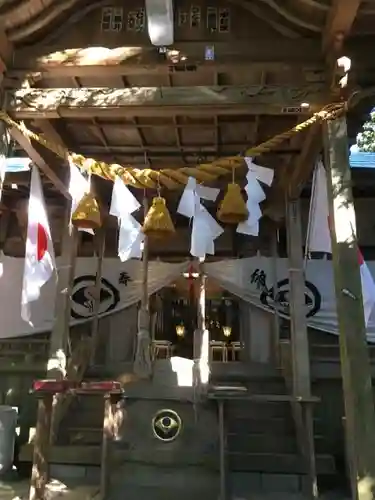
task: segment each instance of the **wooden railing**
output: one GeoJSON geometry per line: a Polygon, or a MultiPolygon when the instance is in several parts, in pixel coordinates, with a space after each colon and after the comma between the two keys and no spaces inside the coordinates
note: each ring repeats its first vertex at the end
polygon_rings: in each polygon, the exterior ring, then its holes
{"type": "MultiPolygon", "coordinates": [[[[313,428],[313,409],[311,404],[304,405],[299,403],[298,401],[292,400],[290,404],[296,431],[298,449],[301,456],[305,460],[307,471],[307,483],[305,486],[306,491],[313,499],[317,493],[316,463],[315,458],[314,431],[313,428]]],[[[293,370],[291,344],[287,339],[286,341],[280,341],[280,345],[279,356],[280,366],[288,392],[293,395],[293,370]]]]}
{"type": "MultiPolygon", "coordinates": [[[[340,361],[340,348],[338,344],[310,344],[309,351],[310,349],[310,359],[313,361],[329,362],[340,361]]],[[[375,345],[369,343],[368,348],[369,356],[372,361],[375,360],[375,345]]]]}
{"type": "Polygon", "coordinates": [[[48,359],[49,342],[48,338],[29,338],[6,339],[0,341],[0,357],[2,365],[7,365],[13,363],[34,363],[43,362],[48,359]]]}
{"type": "MultiPolygon", "coordinates": [[[[35,369],[36,372],[40,372],[39,376],[46,370],[50,345],[49,338],[35,338],[25,337],[21,338],[0,340],[0,371],[6,372],[10,370],[22,374],[24,370],[35,369]]],[[[90,358],[91,340],[87,337],[82,340],[73,341],[73,353],[68,357],[67,364],[66,378],[78,383],[82,381],[85,372],[88,366],[90,358]]],[[[55,398],[53,409],[51,429],[51,441],[54,442],[57,436],[60,425],[69,408],[71,401],[70,395],[59,396],[55,398]]]]}

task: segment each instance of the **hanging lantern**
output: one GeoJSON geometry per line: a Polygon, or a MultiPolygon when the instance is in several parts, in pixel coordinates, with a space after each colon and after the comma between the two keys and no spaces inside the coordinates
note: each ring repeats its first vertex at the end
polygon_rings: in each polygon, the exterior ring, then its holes
{"type": "Polygon", "coordinates": [[[178,325],[176,325],[176,332],[177,336],[181,338],[184,337],[185,333],[185,326],[182,324],[178,325]]]}
{"type": "Polygon", "coordinates": [[[72,225],[79,229],[97,229],[101,227],[101,218],[99,206],[97,201],[91,193],[88,193],[83,196],[74,212],[73,212],[71,220],[72,221],[72,225]]]}
{"type": "Polygon", "coordinates": [[[164,198],[158,196],[153,198],[152,205],[149,210],[145,218],[143,226],[143,232],[148,236],[161,238],[175,233],[175,228],[174,226],[164,198]]]}
{"type": "Polygon", "coordinates": [[[220,204],[217,212],[217,216],[220,221],[227,224],[238,224],[247,220],[248,216],[248,212],[245,201],[242,195],[240,186],[235,183],[229,183],[227,189],[227,191],[223,199],[220,204]]]}

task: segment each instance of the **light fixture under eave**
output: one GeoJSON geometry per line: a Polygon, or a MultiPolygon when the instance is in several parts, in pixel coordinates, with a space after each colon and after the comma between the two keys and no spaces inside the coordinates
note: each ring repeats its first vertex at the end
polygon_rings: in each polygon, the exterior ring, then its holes
{"type": "Polygon", "coordinates": [[[155,46],[160,47],[164,47],[173,44],[174,40],[174,25],[173,4],[173,0],[146,0],[145,3],[147,19],[148,32],[151,43],[155,46]]]}
{"type": "Polygon", "coordinates": [[[185,333],[185,329],[184,325],[177,325],[176,328],[176,333],[178,337],[183,337],[185,333]]]}
{"type": "Polygon", "coordinates": [[[232,328],[229,326],[223,326],[223,333],[226,338],[227,336],[227,338],[231,336],[232,328]]]}
{"type": "Polygon", "coordinates": [[[189,279],[195,279],[199,278],[199,273],[197,272],[188,273],[190,272],[184,272],[183,275],[184,278],[189,279]]]}

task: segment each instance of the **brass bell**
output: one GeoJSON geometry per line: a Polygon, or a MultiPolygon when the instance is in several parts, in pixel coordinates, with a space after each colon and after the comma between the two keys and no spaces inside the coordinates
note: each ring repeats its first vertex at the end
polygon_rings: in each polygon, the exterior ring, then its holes
{"type": "Polygon", "coordinates": [[[97,201],[91,193],[88,193],[83,196],[74,212],[73,212],[71,220],[73,226],[79,229],[90,229],[94,230],[101,227],[101,216],[99,206],[97,201]]]}
{"type": "Polygon", "coordinates": [[[143,233],[149,236],[160,238],[164,237],[169,236],[175,232],[175,228],[172,221],[170,214],[166,205],[166,200],[163,198],[158,196],[153,198],[152,205],[146,215],[143,226],[143,233]]]}
{"type": "Polygon", "coordinates": [[[242,195],[240,186],[235,183],[229,183],[227,189],[227,191],[217,211],[217,216],[220,221],[226,224],[237,224],[246,221],[248,217],[248,212],[245,201],[242,195]]]}

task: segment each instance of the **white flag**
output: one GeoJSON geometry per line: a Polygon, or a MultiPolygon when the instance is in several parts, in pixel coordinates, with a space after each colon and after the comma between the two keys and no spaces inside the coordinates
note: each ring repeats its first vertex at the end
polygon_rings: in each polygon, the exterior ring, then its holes
{"type": "Polygon", "coordinates": [[[34,166],[32,170],[29,202],[28,207],[28,221],[26,247],[21,304],[21,315],[23,320],[31,323],[30,303],[38,300],[40,296],[40,291],[42,286],[49,281],[56,267],[54,251],[42,188],[40,176],[37,167],[34,166]]]}
{"type": "MultiPolygon", "coordinates": [[[[71,213],[70,220],[82,199],[90,190],[90,180],[86,179],[82,174],[77,166],[69,159],[70,172],[69,193],[72,199],[71,204],[71,213]]],[[[87,228],[79,228],[79,231],[88,233],[94,236],[94,230],[87,228]]]]}
{"type": "Polygon", "coordinates": [[[327,189],[327,183],[326,172],[324,167],[322,161],[318,161],[314,173],[312,187],[308,226],[308,231],[306,245],[308,252],[318,252],[331,253],[331,240],[329,226],[329,213],[327,189]]]}
{"type": "Polygon", "coordinates": [[[118,254],[122,263],[133,258],[140,259],[142,255],[143,244],[145,235],[142,231],[142,225],[131,215],[142,206],[124,183],[121,178],[116,177],[113,187],[110,211],[110,215],[117,217],[119,224],[118,254]]]}
{"type": "Polygon", "coordinates": [[[0,199],[1,201],[4,184],[6,171],[6,158],[4,155],[0,155],[0,199]]]}
{"type": "Polygon", "coordinates": [[[370,271],[365,261],[364,260],[361,252],[359,252],[358,258],[360,267],[361,285],[364,311],[365,321],[366,327],[370,317],[375,304],[375,285],[374,280],[370,271]]]}
{"type": "MultiPolygon", "coordinates": [[[[306,245],[308,251],[332,253],[329,222],[329,214],[326,171],[321,161],[318,161],[314,174],[308,225],[308,232],[306,245]]],[[[360,250],[358,253],[358,259],[360,267],[360,273],[364,312],[365,323],[367,327],[370,316],[375,304],[375,283],[370,271],[362,256],[360,250]]]]}

